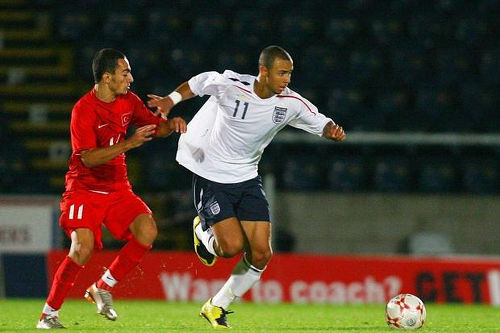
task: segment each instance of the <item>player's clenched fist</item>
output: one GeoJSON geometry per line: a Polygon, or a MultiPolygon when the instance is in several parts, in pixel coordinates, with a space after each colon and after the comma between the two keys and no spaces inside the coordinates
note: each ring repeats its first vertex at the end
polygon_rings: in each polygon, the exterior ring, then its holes
{"type": "Polygon", "coordinates": [[[346,135],[342,127],[332,122],[329,122],[324,128],[323,133],[323,137],[333,140],[338,141],[342,141],[345,139],[346,135]]]}

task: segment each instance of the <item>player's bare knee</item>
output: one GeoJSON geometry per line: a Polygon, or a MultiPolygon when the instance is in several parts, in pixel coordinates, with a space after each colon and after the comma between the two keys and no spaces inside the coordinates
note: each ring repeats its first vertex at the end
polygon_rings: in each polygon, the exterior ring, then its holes
{"type": "Polygon", "coordinates": [[[147,215],[142,215],[135,220],[130,226],[130,230],[135,239],[141,243],[147,245],[151,245],[157,237],[158,232],[155,220],[151,216],[147,215]]]}
{"type": "Polygon", "coordinates": [[[142,243],[145,244],[151,245],[157,237],[158,233],[157,227],[155,223],[154,222],[152,223],[143,225],[138,231],[137,240],[142,243]]]}
{"type": "Polygon", "coordinates": [[[252,265],[260,269],[263,269],[268,263],[271,259],[273,254],[271,249],[267,249],[269,250],[259,251],[253,251],[252,254],[251,261],[252,265]]]}
{"type": "Polygon", "coordinates": [[[218,242],[219,248],[219,256],[227,258],[233,257],[241,253],[243,249],[243,244],[244,246],[243,240],[233,240],[229,241],[226,241],[218,242]]]}
{"type": "Polygon", "coordinates": [[[80,242],[77,246],[73,246],[70,250],[69,257],[75,262],[80,265],[84,265],[85,264],[90,260],[93,249],[93,243],[92,246],[91,246],[81,243],[80,242]]]}

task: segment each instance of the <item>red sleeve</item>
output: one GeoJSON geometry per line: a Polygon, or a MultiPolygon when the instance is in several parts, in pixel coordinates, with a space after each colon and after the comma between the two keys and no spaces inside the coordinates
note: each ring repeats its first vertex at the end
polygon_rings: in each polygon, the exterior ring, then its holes
{"type": "Polygon", "coordinates": [[[131,93],[131,99],[133,103],[134,107],[134,113],[133,117],[132,122],[135,126],[139,127],[150,124],[154,124],[158,125],[162,118],[156,116],[148,109],[140,98],[136,94],[131,93]]]}
{"type": "Polygon", "coordinates": [[[84,150],[97,147],[97,139],[94,127],[95,129],[96,116],[91,104],[85,102],[81,100],[74,106],[72,112],[70,129],[71,135],[72,148],[75,153],[84,150]]]}

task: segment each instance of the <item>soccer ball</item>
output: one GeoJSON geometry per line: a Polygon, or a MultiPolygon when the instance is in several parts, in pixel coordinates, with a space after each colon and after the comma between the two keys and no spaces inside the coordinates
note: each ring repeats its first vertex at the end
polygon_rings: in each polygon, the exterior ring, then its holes
{"type": "Polygon", "coordinates": [[[426,310],[423,302],[417,297],[411,294],[399,294],[393,298],[387,303],[386,310],[386,321],[389,326],[399,329],[406,329],[411,330],[420,328],[424,324],[426,317],[426,310]]]}

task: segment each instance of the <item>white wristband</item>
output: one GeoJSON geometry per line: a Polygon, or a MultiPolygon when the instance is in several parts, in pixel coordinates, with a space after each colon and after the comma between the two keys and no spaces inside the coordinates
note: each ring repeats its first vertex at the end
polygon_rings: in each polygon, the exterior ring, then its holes
{"type": "Polygon", "coordinates": [[[174,105],[175,105],[181,101],[182,101],[182,95],[178,92],[176,91],[172,91],[168,96],[172,101],[174,105]]]}

